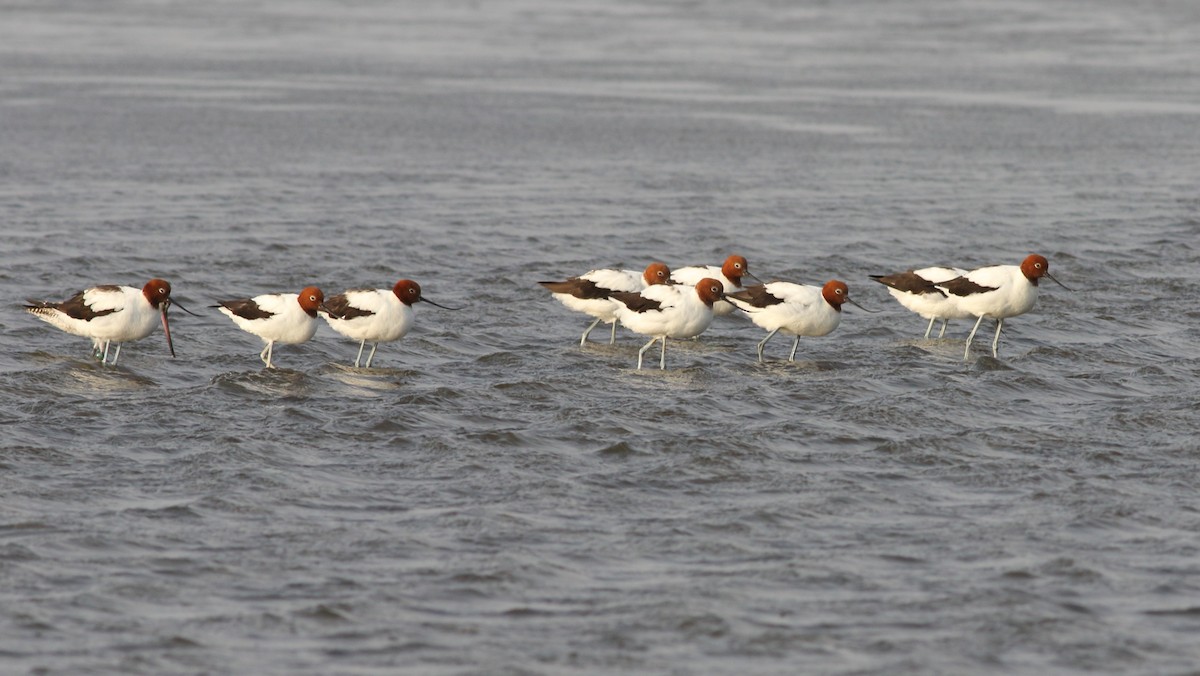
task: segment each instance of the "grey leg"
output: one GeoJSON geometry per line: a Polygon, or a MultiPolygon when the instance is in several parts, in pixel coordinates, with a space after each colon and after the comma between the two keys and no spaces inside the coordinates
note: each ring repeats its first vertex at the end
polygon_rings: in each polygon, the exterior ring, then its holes
{"type": "Polygon", "coordinates": [[[365,367],[370,368],[372,361],[378,347],[378,343],[373,343],[373,347],[372,351],[368,357],[365,367]]]}
{"type": "Polygon", "coordinates": [[[763,357],[763,353],[765,345],[776,333],[779,329],[776,329],[769,332],[767,336],[761,341],[757,344],[757,352],[758,360],[761,364],[764,360],[763,357]]]}
{"type": "Polygon", "coordinates": [[[992,346],[993,348],[993,357],[998,359],[998,342],[1000,338],[1003,322],[1003,318],[997,319],[997,324],[996,331],[992,346]]]}
{"type": "Polygon", "coordinates": [[[795,338],[794,342],[789,358],[788,362],[794,362],[794,358],[798,347],[799,339],[798,334],[795,338]]]}
{"type": "Polygon", "coordinates": [[[365,339],[360,342],[360,348],[356,357],[356,360],[353,367],[357,368],[360,366],[360,362],[364,347],[365,347],[365,339]]]}
{"type": "MultiPolygon", "coordinates": [[[[582,347],[585,345],[587,338],[590,333],[602,320],[597,317],[589,326],[585,331],[581,337],[580,346],[582,347]]],[[[615,332],[615,326],[614,329],[615,332]]]]}
{"type": "Polygon", "coordinates": [[[637,369],[641,370],[643,362],[643,358],[644,354],[658,339],[657,337],[652,339],[639,350],[638,355],[637,369]]]}
{"type": "Polygon", "coordinates": [[[928,339],[930,336],[932,328],[936,318],[935,317],[931,317],[926,331],[924,335],[924,339],[928,339]]]}
{"type": "Polygon", "coordinates": [[[964,361],[969,360],[969,350],[974,337],[983,319],[983,314],[978,319],[967,339],[964,351],[964,361]]]}

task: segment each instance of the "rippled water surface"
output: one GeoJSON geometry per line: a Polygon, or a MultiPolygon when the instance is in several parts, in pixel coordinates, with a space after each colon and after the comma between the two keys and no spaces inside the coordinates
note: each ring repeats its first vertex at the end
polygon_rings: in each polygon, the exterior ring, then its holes
{"type": "Polygon", "coordinates": [[[6,2],[0,8],[0,398],[0,656],[8,673],[1153,673],[1192,673],[1200,662],[1200,327],[1200,7],[1188,1],[775,2],[258,2],[6,2]],[[535,284],[598,267],[712,263],[739,251],[760,276],[815,283],[839,277],[874,315],[850,307],[834,335],[803,341],[794,365],[780,336],[755,364],[756,326],[726,318],[695,342],[670,345],[667,371],[633,369],[640,337],[577,346],[587,319],[563,309],[535,284]],[[418,325],[404,341],[381,347],[371,370],[349,368],[358,346],[322,326],[313,342],[276,349],[277,370],[261,369],[260,343],[208,307],[215,299],[302,288],[388,287],[401,276],[419,280],[428,298],[464,311],[418,306],[418,325]],[[1038,251],[1072,292],[1046,283],[1034,311],[1010,321],[997,360],[984,345],[963,363],[964,320],[938,341],[866,276],[931,264],[1014,263],[1038,251]],[[174,314],[175,360],[159,334],[125,348],[115,369],[91,361],[87,344],[21,313],[22,298],[62,298],[92,283],[139,284],[161,275],[200,317],[174,314]]]}

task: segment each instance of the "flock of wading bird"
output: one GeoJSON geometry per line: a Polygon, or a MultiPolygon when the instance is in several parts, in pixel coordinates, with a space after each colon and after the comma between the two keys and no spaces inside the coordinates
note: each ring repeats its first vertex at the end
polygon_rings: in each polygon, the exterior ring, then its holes
{"type": "MultiPolygon", "coordinates": [[[[612,325],[610,344],[615,342],[616,322],[652,339],[638,351],[637,369],[642,368],[644,354],[657,341],[661,342],[660,369],[664,369],[667,338],[679,340],[697,337],[710,326],[715,316],[740,312],[769,333],[757,346],[758,361],[762,362],[765,344],[778,332],[795,337],[788,361],[794,361],[800,337],[826,336],[840,324],[842,305],[852,301],[846,283],[834,279],[819,287],[779,281],[763,283],[751,274],[745,257],[731,254],[721,266],[691,266],[672,271],[663,263],[653,262],[643,271],[598,269],[561,281],[538,282],[569,308],[596,318],[581,335],[580,346],[601,321],[612,325]],[[743,286],[746,277],[758,283],[743,286]]],[[[402,339],[414,324],[413,304],[423,301],[448,310],[459,310],[425,299],[417,282],[403,278],[390,289],[352,289],[327,299],[316,286],[305,287],[299,294],[277,293],[219,302],[213,306],[244,330],[261,338],[266,344],[259,357],[271,369],[274,344],[303,344],[315,334],[318,314],[339,334],[361,343],[353,366],[359,368],[366,343],[373,346],[363,366],[369,368],[379,344],[402,339]]],[[[998,322],[991,349],[995,358],[1004,319],[1026,313],[1036,301],[1039,280],[1045,276],[1067,289],[1050,274],[1047,258],[1032,253],[1019,265],[993,265],[972,270],[932,267],[887,275],[871,275],[905,307],[930,320],[924,336],[928,339],[935,321],[942,319],[941,338],[950,319],[978,317],[964,348],[964,360],[968,359],[973,338],[985,316],[998,322]]],[[[171,284],[156,277],[140,288],[107,284],[89,288],[62,302],[30,300],[24,307],[29,312],[64,331],[92,339],[94,356],[104,364],[116,364],[122,343],[146,338],[161,323],[170,352],[175,357],[167,310],[173,304],[189,314],[196,315],[171,298],[171,284]]]]}
{"type": "MultiPolygon", "coordinates": [[[[352,289],[326,300],[321,290],[313,285],[298,293],[275,293],[240,299],[219,301],[214,307],[233,320],[238,327],[261,338],[266,345],[260,355],[267,368],[273,368],[272,356],[274,343],[296,344],[308,341],[316,333],[318,312],[335,331],[361,343],[354,366],[359,366],[365,344],[370,341],[374,345],[364,367],[369,368],[379,343],[398,340],[407,334],[413,324],[412,306],[418,302],[426,302],[445,309],[456,310],[423,298],[419,283],[403,278],[390,289],[352,289]]],[[[153,332],[160,320],[172,357],[175,357],[167,310],[173,304],[189,314],[196,315],[171,298],[171,286],[167,281],[155,278],[141,288],[112,285],[91,287],[62,302],[29,300],[25,307],[28,312],[69,333],[93,339],[93,355],[104,364],[116,364],[122,343],[141,339],[153,332]],[[110,363],[109,350],[114,343],[116,347],[110,363]]]]}
{"type": "MultiPolygon", "coordinates": [[[[788,361],[794,361],[800,338],[829,335],[840,324],[842,305],[848,302],[866,311],[850,298],[846,283],[834,279],[819,287],[779,281],[763,283],[751,274],[745,257],[731,254],[721,266],[693,266],[672,271],[662,262],[651,263],[644,271],[599,269],[563,281],[541,282],[563,305],[596,318],[581,335],[580,346],[584,345],[590,332],[602,321],[613,325],[609,343],[615,342],[616,322],[635,332],[652,338],[638,352],[637,368],[641,370],[644,354],[657,341],[661,341],[660,368],[665,368],[666,338],[681,340],[697,337],[711,325],[714,315],[727,315],[739,311],[769,334],[757,345],[758,360],[762,363],[765,344],[778,332],[795,337],[788,361]],[[745,277],[759,283],[743,285],[745,277]]],[[[970,345],[984,317],[997,320],[992,349],[995,358],[1004,319],[1028,312],[1036,301],[1039,280],[1045,276],[1067,289],[1050,274],[1047,258],[1031,254],[1019,265],[993,265],[969,271],[957,268],[931,267],[888,275],[872,275],[906,308],[930,320],[924,336],[928,339],[935,320],[942,319],[941,338],[950,319],[978,317],[964,347],[964,361],[969,359],[970,345]]]]}

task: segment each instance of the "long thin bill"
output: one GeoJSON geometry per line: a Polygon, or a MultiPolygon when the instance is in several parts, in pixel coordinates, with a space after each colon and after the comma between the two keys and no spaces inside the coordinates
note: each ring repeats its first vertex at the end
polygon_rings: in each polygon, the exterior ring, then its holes
{"type": "Polygon", "coordinates": [[[177,300],[173,299],[170,302],[181,310],[191,315],[196,316],[201,316],[193,312],[192,312],[185,307],[180,304],[177,300]]]}
{"type": "Polygon", "coordinates": [[[847,297],[846,301],[857,307],[869,313],[878,313],[878,310],[871,310],[864,307],[848,297],[847,297]]]}
{"type": "Polygon", "coordinates": [[[164,331],[170,352],[174,359],[176,355],[173,347],[173,343],[169,327],[168,315],[167,314],[168,305],[164,301],[161,308],[161,318],[164,331]]]}
{"type": "Polygon", "coordinates": [[[1044,274],[1061,287],[1070,291],[1071,289],[1060,282],[1047,271],[1044,274]]]}
{"type": "Polygon", "coordinates": [[[422,297],[420,300],[440,308],[450,310],[455,310],[455,311],[463,309],[462,307],[450,307],[441,305],[426,298],[422,297]]]}

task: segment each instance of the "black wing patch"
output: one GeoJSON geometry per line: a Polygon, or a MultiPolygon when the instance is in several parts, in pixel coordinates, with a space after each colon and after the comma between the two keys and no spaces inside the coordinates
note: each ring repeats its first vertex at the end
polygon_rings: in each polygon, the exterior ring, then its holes
{"type": "Polygon", "coordinates": [[[237,316],[248,320],[263,319],[273,317],[275,313],[264,310],[251,299],[239,299],[235,300],[218,301],[220,307],[224,307],[237,316]]]}
{"type": "MultiPolygon", "coordinates": [[[[114,308],[96,311],[83,300],[86,292],[82,291],[63,302],[27,300],[28,304],[24,307],[33,314],[46,314],[50,311],[56,310],[74,319],[88,321],[117,312],[120,309],[114,308]]],[[[94,288],[101,291],[120,291],[120,287],[115,285],[106,285],[94,288]]]]}
{"type": "Polygon", "coordinates": [[[737,292],[731,293],[727,293],[726,296],[743,302],[758,308],[762,308],[777,304],[784,302],[783,299],[774,296],[767,291],[764,285],[755,285],[737,292]]]}
{"type": "Polygon", "coordinates": [[[659,301],[645,297],[639,293],[631,292],[611,292],[610,297],[614,300],[619,301],[632,311],[639,313],[651,311],[661,311],[662,305],[659,301]]]}
{"type": "Polygon", "coordinates": [[[916,295],[932,294],[936,293],[944,297],[947,294],[931,282],[909,270],[905,272],[888,275],[870,275],[871,279],[891,288],[916,295]]]}
{"type": "Polygon", "coordinates": [[[954,295],[963,297],[992,291],[999,287],[989,287],[981,285],[971,281],[965,277],[959,277],[937,284],[936,286],[954,295]]]}
{"type": "Polygon", "coordinates": [[[371,316],[377,313],[372,311],[354,307],[350,305],[346,294],[338,294],[325,301],[325,306],[334,312],[335,318],[346,319],[346,320],[360,317],[371,316]]]}
{"type": "Polygon", "coordinates": [[[612,294],[612,290],[598,285],[593,281],[577,277],[573,277],[565,281],[554,282],[544,281],[538,283],[552,292],[566,294],[582,299],[607,299],[612,294]]]}

